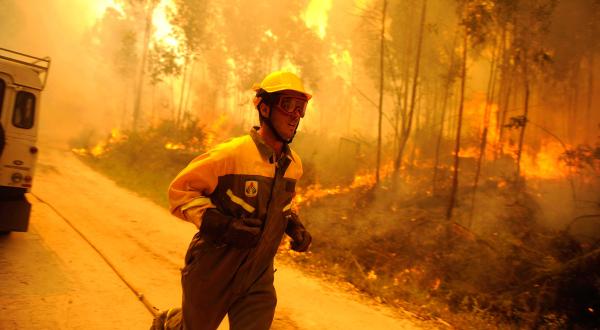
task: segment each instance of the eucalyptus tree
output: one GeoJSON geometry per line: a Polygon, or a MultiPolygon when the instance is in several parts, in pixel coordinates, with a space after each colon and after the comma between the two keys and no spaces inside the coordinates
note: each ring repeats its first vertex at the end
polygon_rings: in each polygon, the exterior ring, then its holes
{"type": "Polygon", "coordinates": [[[459,176],[461,137],[463,120],[465,91],[467,76],[467,60],[470,49],[474,50],[479,46],[484,44],[489,34],[489,23],[491,20],[491,10],[494,6],[490,1],[484,0],[459,0],[457,9],[462,29],[462,46],[461,63],[459,107],[458,112],[456,136],[454,146],[454,156],[452,180],[449,202],[446,211],[446,219],[451,220],[456,201],[456,196],[459,184],[459,176]]]}

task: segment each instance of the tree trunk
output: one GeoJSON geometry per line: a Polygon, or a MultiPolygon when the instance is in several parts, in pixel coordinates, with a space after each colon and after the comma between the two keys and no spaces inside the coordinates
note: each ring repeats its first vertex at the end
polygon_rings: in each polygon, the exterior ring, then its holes
{"type": "Polygon", "coordinates": [[[396,105],[394,111],[393,123],[391,123],[393,127],[394,131],[393,145],[392,148],[394,154],[397,149],[398,145],[400,120],[400,116],[404,114],[401,113],[402,107],[402,87],[398,85],[399,81],[395,72],[395,67],[389,52],[386,52],[387,57],[389,64],[389,74],[391,79],[389,79],[395,91],[396,101],[396,105]]]}
{"type": "MultiPolygon", "coordinates": [[[[455,203],[458,186],[459,155],[460,149],[460,143],[464,102],[464,96],[466,80],[467,47],[468,45],[468,35],[466,29],[465,29],[463,41],[463,51],[461,79],[460,98],[457,122],[456,139],[454,151],[454,156],[453,177],[449,203],[446,214],[446,220],[452,220],[452,214],[455,203]]],[[[449,226],[447,230],[451,230],[449,226]]]]}
{"type": "Polygon", "coordinates": [[[581,67],[581,60],[577,65],[575,72],[575,76],[572,83],[573,98],[571,106],[572,114],[569,125],[571,143],[576,144],[578,140],[579,136],[579,131],[576,127],[578,126],[579,122],[579,114],[578,112],[580,103],[579,101],[580,97],[579,92],[579,88],[581,76],[580,77],[581,67]]]}
{"type": "Polygon", "coordinates": [[[384,51],[385,39],[384,41],[385,33],[385,24],[387,5],[387,0],[384,0],[382,12],[381,32],[380,39],[380,85],[379,102],[378,125],[378,136],[377,149],[376,172],[376,180],[375,184],[378,185],[380,180],[380,174],[381,152],[382,128],[383,104],[384,80],[384,51]]]}
{"type": "Polygon", "coordinates": [[[512,73],[511,78],[507,79],[505,88],[506,88],[505,94],[503,96],[504,98],[502,102],[502,106],[500,118],[500,130],[498,135],[498,139],[500,143],[500,145],[498,153],[501,155],[504,153],[503,145],[504,147],[503,141],[505,129],[504,123],[505,123],[509,107],[510,102],[510,98],[512,90],[512,86],[511,82],[512,78],[512,73]]]}
{"type": "Polygon", "coordinates": [[[155,122],[156,114],[155,97],[156,89],[156,84],[152,84],[151,87],[151,113],[150,120],[151,126],[153,126],[155,122]]]}
{"type": "Polygon", "coordinates": [[[519,144],[517,154],[517,164],[516,179],[519,180],[520,178],[520,173],[521,169],[520,168],[522,155],[522,151],[525,133],[528,117],[530,91],[528,72],[528,67],[527,58],[528,54],[526,50],[523,62],[524,79],[525,89],[524,106],[523,121],[523,125],[520,132],[519,140],[519,144]]]}
{"type": "MultiPolygon", "coordinates": [[[[448,136],[453,136],[454,138],[457,128],[458,111],[460,103],[460,91],[461,85],[457,84],[454,88],[454,90],[450,99],[451,103],[449,108],[453,110],[449,114],[448,120],[449,122],[447,133],[448,136]]],[[[460,62],[462,63],[462,58],[460,62]]]]}
{"type": "Polygon", "coordinates": [[[413,142],[411,145],[408,161],[407,163],[409,168],[412,170],[414,167],[415,156],[419,141],[422,139],[422,129],[421,125],[422,119],[422,109],[423,105],[421,101],[421,96],[415,101],[416,103],[415,110],[413,115],[415,124],[415,128],[413,136],[413,142]]]}
{"type": "Polygon", "coordinates": [[[152,19],[155,7],[156,7],[156,0],[149,0],[146,4],[146,11],[144,35],[142,55],[140,66],[138,70],[138,74],[136,88],[137,88],[136,93],[134,105],[133,114],[132,130],[135,132],[137,129],[139,124],[141,113],[141,100],[143,89],[144,80],[149,44],[150,38],[152,31],[152,19]]]}
{"type": "MultiPolygon", "coordinates": [[[[433,95],[433,101],[430,105],[426,98],[426,102],[424,122],[422,127],[425,135],[427,128],[433,127],[435,120],[436,122],[435,114],[437,110],[439,101],[439,89],[436,84],[432,82],[428,82],[428,90],[429,92],[424,95],[433,95]]],[[[432,133],[431,136],[428,136],[428,139],[434,135],[432,133]]]]}
{"type": "MultiPolygon", "coordinates": [[[[498,71],[500,74],[499,83],[497,104],[498,106],[496,114],[496,135],[498,138],[498,142],[500,142],[500,132],[502,124],[501,122],[502,108],[502,99],[506,89],[507,58],[507,53],[508,55],[506,44],[507,35],[506,26],[506,22],[502,28],[502,34],[500,38],[500,54],[498,57],[499,64],[498,65],[498,71]]],[[[495,158],[497,155],[497,149],[495,152],[495,158]]]]}
{"type": "Polygon", "coordinates": [[[504,126],[509,108],[510,100],[512,89],[512,82],[514,74],[514,69],[509,57],[511,48],[508,44],[509,35],[507,23],[504,24],[502,36],[502,53],[501,80],[501,84],[498,96],[498,106],[499,106],[497,118],[497,124],[498,148],[495,153],[495,157],[498,157],[504,153],[504,143],[503,143],[505,128],[504,126]]]}
{"type": "Polygon", "coordinates": [[[188,81],[187,85],[185,98],[184,103],[184,107],[183,111],[187,112],[189,111],[190,93],[191,89],[192,91],[192,84],[194,80],[194,75],[196,67],[196,62],[193,56],[191,60],[192,61],[190,67],[190,72],[188,77],[188,81]]]}
{"type": "Polygon", "coordinates": [[[437,192],[437,182],[440,153],[440,149],[441,143],[443,137],[445,120],[447,105],[452,85],[452,77],[451,77],[453,70],[455,58],[456,35],[452,44],[448,74],[446,78],[445,85],[445,89],[442,104],[441,112],[440,127],[436,143],[435,154],[433,179],[432,190],[434,196],[437,192]]]}
{"type": "Polygon", "coordinates": [[[127,127],[127,120],[128,104],[131,99],[130,90],[133,94],[135,91],[132,87],[132,83],[136,82],[132,78],[130,81],[126,81],[125,85],[123,88],[124,93],[123,94],[123,111],[121,114],[121,129],[127,127]]]}
{"type": "MultiPolygon", "coordinates": [[[[407,120],[408,110],[409,79],[410,73],[410,68],[409,61],[405,60],[405,69],[403,79],[403,90],[401,103],[400,108],[400,112],[402,120],[401,126],[399,130],[400,134],[399,135],[398,144],[396,152],[398,155],[402,155],[404,151],[404,144],[402,143],[404,128],[406,124],[407,120]]],[[[394,161],[394,173],[397,174],[401,166],[401,157],[397,157],[394,161]]],[[[406,54],[407,60],[410,54],[410,47],[411,41],[407,42],[406,54]]]]}
{"type": "Polygon", "coordinates": [[[490,109],[494,93],[494,84],[496,72],[496,66],[498,45],[495,45],[490,66],[490,73],[487,90],[483,122],[483,127],[476,169],[471,203],[469,221],[467,227],[470,228],[474,211],[476,196],[481,170],[482,162],[485,155],[491,110],[490,109]]]}
{"type": "Polygon", "coordinates": [[[410,109],[407,115],[407,121],[406,126],[403,122],[403,128],[398,153],[394,163],[395,165],[394,172],[397,176],[399,172],[400,165],[402,161],[403,152],[411,132],[413,118],[416,100],[416,96],[418,83],[422,44],[425,21],[427,0],[424,0],[423,3],[421,15],[417,50],[415,62],[415,66],[412,84],[411,100],[410,105],[410,109]]]}
{"type": "Polygon", "coordinates": [[[170,87],[170,98],[169,98],[171,110],[172,119],[175,124],[178,120],[176,116],[177,116],[175,104],[175,82],[173,78],[171,78],[170,87]]]}
{"type": "MultiPolygon", "coordinates": [[[[587,106],[586,121],[588,124],[586,132],[593,132],[594,130],[593,126],[594,122],[593,113],[593,107],[594,85],[594,55],[593,49],[590,53],[589,57],[588,80],[588,85],[587,106]]],[[[587,136],[586,138],[592,138],[591,136],[587,136]]]]}
{"type": "Polygon", "coordinates": [[[180,127],[182,123],[183,115],[185,87],[186,87],[187,75],[189,59],[186,55],[183,66],[182,79],[180,88],[180,92],[178,105],[177,118],[176,124],[179,128],[180,127]]]}
{"type": "MultiPolygon", "coordinates": [[[[403,84],[402,88],[403,90],[401,97],[401,114],[402,122],[401,127],[399,131],[400,132],[396,154],[404,154],[404,145],[401,140],[403,139],[403,134],[407,122],[408,110],[409,95],[410,73],[410,63],[409,59],[411,55],[412,39],[412,34],[409,33],[407,37],[406,44],[406,53],[404,57],[404,61],[403,84]]],[[[401,167],[401,160],[397,156],[394,160],[394,177],[397,177],[398,172],[401,167]]]]}

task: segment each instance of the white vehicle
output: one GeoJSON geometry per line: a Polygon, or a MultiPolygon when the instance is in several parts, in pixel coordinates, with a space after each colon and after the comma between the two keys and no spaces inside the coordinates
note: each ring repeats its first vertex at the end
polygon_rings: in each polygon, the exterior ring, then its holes
{"type": "Polygon", "coordinates": [[[30,204],[25,197],[25,193],[31,190],[38,150],[36,144],[40,113],[40,95],[45,86],[50,65],[50,59],[36,57],[6,49],[0,47],[0,232],[21,231],[27,231],[29,222],[30,204]]]}

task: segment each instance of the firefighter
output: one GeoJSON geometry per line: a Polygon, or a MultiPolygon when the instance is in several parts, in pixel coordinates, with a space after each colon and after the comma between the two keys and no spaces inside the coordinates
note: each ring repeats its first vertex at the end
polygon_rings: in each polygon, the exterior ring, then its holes
{"type": "Polygon", "coordinates": [[[199,156],[177,175],[169,187],[170,210],[175,216],[195,224],[199,229],[189,246],[182,271],[183,298],[181,312],[174,310],[163,312],[155,321],[155,328],[216,329],[227,313],[231,329],[269,329],[273,319],[276,303],[273,260],[284,233],[291,237],[293,250],[303,252],[308,250],[312,239],[291,206],[297,183],[302,174],[302,165],[299,156],[288,146],[292,141],[311,95],[305,91],[302,81],[294,73],[277,71],[268,75],[261,83],[254,86],[254,105],[259,114],[260,127],[253,127],[247,135],[230,140],[199,156]]]}

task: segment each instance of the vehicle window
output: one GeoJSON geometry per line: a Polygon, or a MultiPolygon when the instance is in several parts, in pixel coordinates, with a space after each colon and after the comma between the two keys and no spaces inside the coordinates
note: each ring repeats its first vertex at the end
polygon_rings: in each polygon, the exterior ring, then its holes
{"type": "Polygon", "coordinates": [[[0,79],[0,116],[2,115],[3,103],[4,96],[5,92],[5,84],[4,80],[0,79]]]}
{"type": "Polygon", "coordinates": [[[13,115],[12,120],[13,125],[17,127],[25,129],[29,129],[33,126],[34,122],[35,108],[35,97],[32,93],[24,91],[19,91],[16,96],[13,115]]]}

